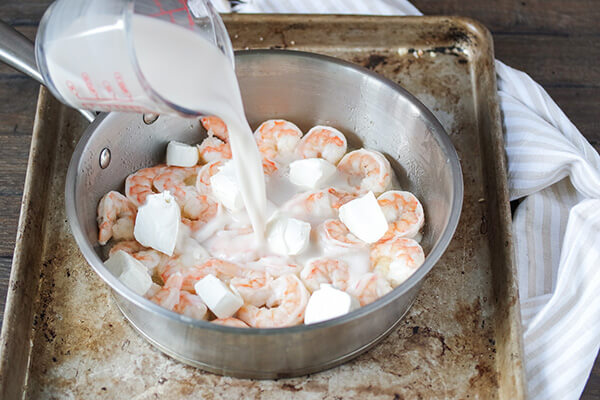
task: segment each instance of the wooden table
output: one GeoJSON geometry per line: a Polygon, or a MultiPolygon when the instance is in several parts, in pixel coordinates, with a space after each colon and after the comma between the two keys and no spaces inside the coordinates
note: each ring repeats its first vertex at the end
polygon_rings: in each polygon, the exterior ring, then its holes
{"type": "MultiPolygon", "coordinates": [[[[500,0],[492,1],[468,0],[413,0],[413,4],[425,14],[469,16],[483,22],[493,33],[497,58],[511,66],[527,72],[544,87],[590,142],[596,150],[600,150],[600,49],[600,5],[598,0],[500,0]]],[[[0,322],[3,313],[18,220],[39,84],[5,66],[0,65],[0,199],[0,322]]],[[[34,37],[40,18],[52,0],[3,0],[0,4],[0,18],[13,26],[30,38],[34,37]]],[[[598,358],[582,399],[600,399],[600,362],[598,358]]]]}

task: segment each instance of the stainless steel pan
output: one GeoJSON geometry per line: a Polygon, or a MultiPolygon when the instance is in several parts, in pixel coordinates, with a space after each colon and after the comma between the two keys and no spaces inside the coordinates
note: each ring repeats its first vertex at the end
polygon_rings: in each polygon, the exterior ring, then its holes
{"type": "MultiPolygon", "coordinates": [[[[355,357],[375,344],[392,330],[412,304],[426,275],[436,263],[450,241],[459,219],[463,192],[461,171],[456,153],[444,130],[429,110],[401,87],[362,68],[333,58],[302,52],[261,50],[236,52],[237,72],[249,122],[254,127],[266,118],[284,118],[295,122],[304,130],[316,124],[331,124],[346,133],[351,147],[363,146],[383,152],[391,162],[403,188],[412,191],[422,200],[427,215],[423,242],[427,258],[418,271],[395,290],[377,301],[340,318],[313,325],[276,329],[245,329],[220,326],[191,319],[164,309],[134,294],[104,268],[102,250],[97,244],[96,207],[102,195],[111,189],[122,190],[125,177],[137,169],[162,162],[166,145],[170,139],[197,144],[205,134],[198,121],[164,116],[150,124],[144,123],[141,115],[117,113],[103,114],[95,119],[83,135],[72,157],[66,183],[66,199],[67,213],[74,237],[89,264],[112,289],[117,304],[134,327],[155,346],[176,359],[216,373],[253,378],[276,378],[305,374],[328,368],[355,357]]],[[[5,34],[0,31],[0,46],[6,48],[5,34]]],[[[0,58],[7,59],[6,52],[0,51],[0,58]]],[[[21,63],[13,61],[11,65],[22,68],[21,63]]]]}

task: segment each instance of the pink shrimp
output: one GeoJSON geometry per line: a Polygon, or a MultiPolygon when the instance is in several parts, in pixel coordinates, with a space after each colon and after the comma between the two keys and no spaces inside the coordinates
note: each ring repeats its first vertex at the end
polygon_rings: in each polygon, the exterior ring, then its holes
{"type": "Polygon", "coordinates": [[[110,249],[109,255],[111,255],[117,251],[122,250],[126,252],[146,266],[151,273],[156,269],[160,269],[166,264],[169,259],[170,258],[163,253],[153,249],[144,247],[135,240],[130,240],[117,243],[110,249]]]}
{"type": "Polygon", "coordinates": [[[300,276],[309,291],[313,292],[319,288],[321,283],[327,283],[331,284],[336,288],[340,290],[346,290],[349,278],[349,267],[344,261],[331,258],[324,257],[309,261],[303,270],[301,271],[300,276]]]}
{"type": "Polygon", "coordinates": [[[394,287],[398,286],[414,273],[423,263],[425,259],[424,253],[420,245],[412,239],[395,237],[395,238],[382,242],[378,242],[372,245],[370,252],[370,262],[372,270],[386,279],[394,287]]]}
{"type": "Polygon", "coordinates": [[[243,305],[238,311],[238,318],[245,322],[252,327],[263,328],[270,328],[290,326],[296,325],[302,323],[306,306],[309,296],[309,292],[297,276],[293,274],[289,274],[280,277],[272,281],[269,285],[271,292],[265,306],[260,307],[250,304],[243,305]]]}
{"type": "Polygon", "coordinates": [[[380,241],[384,241],[389,240],[395,237],[407,237],[412,238],[416,236],[424,223],[424,214],[422,206],[418,199],[412,193],[404,191],[391,190],[382,194],[378,198],[378,202],[389,224],[389,229],[380,241]]]}
{"type": "Polygon", "coordinates": [[[346,154],[338,164],[338,170],[347,176],[348,183],[356,189],[360,193],[365,193],[372,190],[376,196],[385,191],[390,186],[392,172],[390,163],[382,154],[376,151],[363,149],[359,149],[346,154]]]}
{"type": "Polygon", "coordinates": [[[197,166],[191,167],[185,167],[167,166],[153,180],[153,186],[160,192],[167,190],[169,190],[173,196],[184,201],[186,194],[185,188],[194,184],[197,176],[201,167],[197,166]]]}
{"type": "Polygon", "coordinates": [[[336,201],[329,192],[328,190],[321,190],[317,191],[310,191],[296,194],[289,200],[282,205],[282,210],[290,213],[293,217],[309,221],[320,221],[327,218],[331,218],[335,217],[337,213],[333,205],[336,201]]]}
{"type": "Polygon", "coordinates": [[[161,277],[165,282],[172,276],[177,274],[181,276],[182,280],[181,289],[189,291],[194,291],[194,287],[195,283],[210,274],[214,275],[223,281],[227,282],[236,276],[242,274],[242,270],[238,265],[219,259],[211,258],[200,264],[186,265],[182,258],[177,256],[171,258],[163,267],[158,270],[161,277]]]}
{"type": "Polygon", "coordinates": [[[340,220],[332,219],[328,219],[317,227],[318,237],[321,242],[326,246],[331,246],[345,248],[357,248],[364,247],[365,243],[352,234],[344,224],[340,220]]]}
{"type": "Polygon", "coordinates": [[[357,198],[358,196],[357,194],[344,191],[333,188],[330,188],[326,190],[332,197],[332,206],[336,211],[343,205],[348,202],[357,198]]]}
{"type": "Polygon", "coordinates": [[[236,263],[246,263],[257,259],[260,251],[257,245],[256,239],[251,226],[234,229],[229,229],[218,231],[213,235],[204,243],[210,254],[221,259],[236,263]]]}
{"type": "Polygon", "coordinates": [[[129,199],[118,192],[114,191],[110,191],[100,199],[97,211],[97,221],[99,229],[99,236],[98,240],[101,245],[105,245],[113,236],[115,240],[128,240],[133,239],[133,231],[137,210],[135,206],[129,199]]]}
{"type": "Polygon", "coordinates": [[[218,160],[209,163],[203,166],[198,172],[195,184],[196,189],[202,194],[206,194],[211,193],[210,178],[214,175],[219,172],[220,168],[224,165],[224,160],[218,160]]]}
{"type": "Polygon", "coordinates": [[[182,216],[189,219],[207,221],[210,217],[214,216],[214,201],[205,194],[201,193],[193,186],[197,179],[198,172],[201,168],[197,166],[195,167],[166,167],[161,174],[156,177],[153,182],[155,188],[161,192],[168,190],[173,194],[181,208],[182,216]]]}
{"type": "Polygon", "coordinates": [[[207,312],[207,308],[199,297],[188,292],[182,291],[183,277],[181,274],[174,274],[166,281],[164,286],[153,296],[149,299],[152,301],[165,308],[190,317],[198,319],[205,319],[207,312]]]}
{"type": "Polygon", "coordinates": [[[225,142],[228,142],[228,130],[226,125],[223,120],[218,117],[214,116],[207,116],[201,118],[201,122],[203,126],[207,131],[209,136],[214,136],[219,139],[225,142]]]}
{"type": "Polygon", "coordinates": [[[211,321],[212,323],[225,326],[241,328],[249,328],[249,327],[246,323],[241,320],[237,319],[238,318],[228,317],[230,318],[215,319],[211,321]]]}
{"type": "Polygon", "coordinates": [[[347,141],[345,137],[341,132],[334,128],[326,126],[315,126],[309,130],[307,134],[303,137],[298,145],[297,150],[298,154],[303,158],[322,158],[335,165],[339,162],[346,152],[347,148],[347,141]]]}
{"type": "Polygon", "coordinates": [[[179,302],[174,306],[173,311],[183,315],[189,316],[189,317],[201,320],[202,319],[206,319],[207,313],[207,307],[199,296],[190,293],[186,291],[181,291],[180,294],[179,302]]]}
{"type": "Polygon", "coordinates": [[[283,120],[268,120],[261,124],[254,133],[258,148],[263,157],[271,161],[278,161],[292,157],[297,146],[302,136],[302,131],[293,123],[283,120]]]}
{"type": "Polygon", "coordinates": [[[375,273],[367,273],[363,276],[347,289],[348,293],[356,297],[359,301],[361,306],[363,306],[373,302],[384,295],[390,292],[392,288],[387,280],[375,273]]]}
{"type": "Polygon", "coordinates": [[[144,204],[147,196],[156,192],[153,189],[153,181],[155,177],[161,173],[166,166],[164,165],[158,165],[158,166],[142,169],[128,176],[125,182],[125,194],[133,203],[137,207],[144,204]]]}
{"type": "Polygon", "coordinates": [[[263,157],[262,160],[263,173],[268,176],[270,176],[280,168],[279,164],[275,162],[263,157]]]}
{"type": "Polygon", "coordinates": [[[208,136],[210,137],[205,138],[202,142],[198,147],[200,159],[203,163],[210,163],[214,161],[224,160],[232,158],[232,154],[230,144],[216,137],[208,136]]]}
{"type": "Polygon", "coordinates": [[[183,225],[190,229],[190,236],[194,237],[194,235],[206,226],[214,217],[218,215],[219,211],[219,204],[209,199],[209,205],[202,213],[198,219],[194,220],[188,218],[182,217],[181,221],[183,225]]]}
{"type": "Polygon", "coordinates": [[[243,276],[239,276],[232,278],[230,283],[238,292],[243,299],[245,303],[259,307],[265,304],[271,295],[270,285],[273,280],[273,277],[263,271],[251,270],[244,272],[243,276]]]}
{"type": "Polygon", "coordinates": [[[265,256],[267,257],[262,257],[258,260],[244,264],[248,270],[253,270],[262,271],[274,277],[278,277],[292,273],[297,275],[301,270],[300,266],[289,262],[288,257],[278,256],[265,256]]]}

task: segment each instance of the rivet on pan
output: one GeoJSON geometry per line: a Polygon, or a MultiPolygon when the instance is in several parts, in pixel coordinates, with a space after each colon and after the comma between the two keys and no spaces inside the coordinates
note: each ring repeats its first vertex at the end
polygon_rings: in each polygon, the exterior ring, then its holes
{"type": "Polygon", "coordinates": [[[100,153],[99,162],[100,167],[103,169],[107,168],[109,166],[111,159],[111,153],[109,149],[108,148],[104,148],[100,153]]]}
{"type": "Polygon", "coordinates": [[[150,113],[147,113],[143,114],[143,120],[145,124],[149,125],[155,122],[159,117],[159,115],[157,114],[150,113]]]}

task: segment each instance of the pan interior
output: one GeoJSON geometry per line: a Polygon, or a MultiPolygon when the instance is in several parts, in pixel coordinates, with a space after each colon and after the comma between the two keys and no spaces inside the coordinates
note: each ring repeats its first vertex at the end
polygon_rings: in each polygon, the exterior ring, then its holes
{"type": "MultiPolygon", "coordinates": [[[[331,125],[346,134],[350,148],[365,147],[383,152],[391,163],[402,190],[412,191],[422,202],[427,218],[422,243],[427,256],[439,245],[453,213],[458,213],[456,195],[460,172],[454,151],[443,129],[428,110],[410,94],[394,84],[358,67],[332,58],[299,52],[283,51],[247,51],[236,54],[236,66],[247,117],[251,127],[255,128],[265,119],[282,118],[294,122],[305,132],[315,125],[331,125]]],[[[125,178],[138,169],[164,162],[166,145],[171,140],[192,144],[198,143],[207,135],[197,120],[166,116],[160,116],[156,122],[146,125],[140,115],[112,113],[90,127],[83,140],[84,144],[77,166],[74,194],[75,211],[80,229],[89,245],[102,260],[106,258],[97,242],[96,207],[101,197],[110,190],[123,191],[125,178]],[[100,168],[99,156],[106,147],[111,151],[111,163],[106,169],[100,168]]],[[[421,278],[434,264],[429,263],[421,278]]],[[[446,247],[449,237],[445,237],[442,247],[446,247]]]]}

